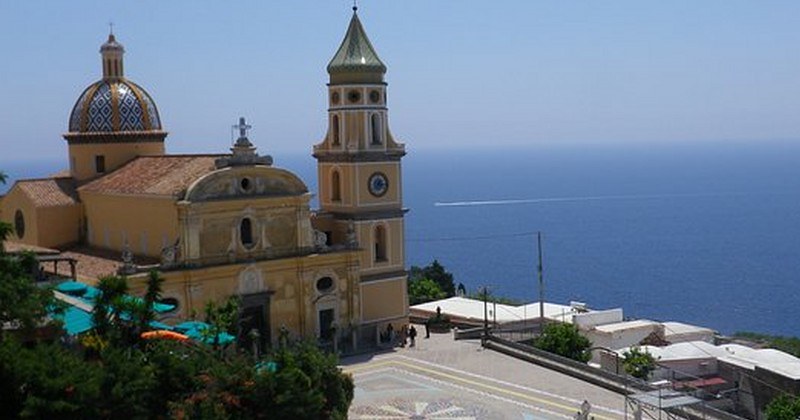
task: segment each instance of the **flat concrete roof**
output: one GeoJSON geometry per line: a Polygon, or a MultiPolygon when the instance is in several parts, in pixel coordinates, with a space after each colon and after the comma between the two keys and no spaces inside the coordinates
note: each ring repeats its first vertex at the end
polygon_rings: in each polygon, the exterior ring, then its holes
{"type": "Polygon", "coordinates": [[[713,334],[715,331],[709,328],[692,325],[673,321],[663,322],[665,330],[665,336],[686,334],[699,333],[708,333],[713,334]]]}
{"type": "Polygon", "coordinates": [[[601,332],[606,333],[610,333],[627,330],[655,326],[659,325],[659,323],[654,321],[646,320],[634,320],[632,321],[628,321],[616,323],[606,324],[595,327],[595,330],[601,332]]]}
{"type": "MultiPolygon", "coordinates": [[[[756,367],[774,372],[794,380],[800,380],[800,359],[789,354],[775,349],[756,349],[737,344],[728,344],[716,346],[703,341],[694,341],[673,344],[665,347],[645,346],[639,347],[662,361],[708,359],[713,358],[746,369],[752,370],[756,367]]],[[[615,352],[620,355],[630,349],[620,349],[615,352]]]]}
{"type": "MultiPolygon", "coordinates": [[[[438,306],[445,315],[479,321],[484,320],[484,301],[461,297],[452,297],[446,299],[410,306],[411,311],[422,311],[435,314],[438,306]]],[[[530,303],[525,305],[516,306],[503,304],[495,304],[488,302],[488,320],[495,320],[499,323],[505,323],[536,319],[540,318],[539,309],[539,302],[530,303]]],[[[546,318],[571,322],[571,315],[576,312],[569,306],[544,302],[544,312],[546,318]]]]}

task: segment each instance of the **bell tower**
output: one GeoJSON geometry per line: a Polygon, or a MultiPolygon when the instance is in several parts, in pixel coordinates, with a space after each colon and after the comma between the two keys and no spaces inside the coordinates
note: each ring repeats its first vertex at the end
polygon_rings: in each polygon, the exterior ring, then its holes
{"type": "Polygon", "coordinates": [[[327,233],[332,244],[347,242],[347,237],[354,237],[360,250],[362,322],[400,320],[408,314],[404,243],[404,212],[402,194],[401,160],[405,153],[405,146],[394,139],[388,126],[387,85],[384,80],[386,69],[368,38],[355,8],[343,41],[328,65],[328,129],[325,138],[314,147],[313,156],[318,160],[319,199],[321,208],[316,226],[327,233]]]}

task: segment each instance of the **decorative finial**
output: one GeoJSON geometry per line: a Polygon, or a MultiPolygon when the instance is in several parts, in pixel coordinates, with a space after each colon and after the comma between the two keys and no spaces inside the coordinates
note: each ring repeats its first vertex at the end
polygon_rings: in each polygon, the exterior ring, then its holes
{"type": "Polygon", "coordinates": [[[112,36],[114,35],[113,28],[114,24],[113,21],[109,21],[109,29],[110,27],[109,35],[112,36]]]}
{"type": "Polygon", "coordinates": [[[355,13],[356,12],[358,8],[357,4],[357,0],[353,0],[353,5],[352,9],[355,13]]]}

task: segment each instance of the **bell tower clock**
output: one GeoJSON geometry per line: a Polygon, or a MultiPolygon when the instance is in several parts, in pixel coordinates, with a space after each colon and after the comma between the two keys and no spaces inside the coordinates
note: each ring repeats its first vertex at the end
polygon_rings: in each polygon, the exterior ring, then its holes
{"type": "Polygon", "coordinates": [[[314,146],[314,156],[318,162],[319,198],[321,210],[317,218],[317,226],[327,232],[331,243],[340,243],[354,233],[360,252],[361,302],[362,323],[400,321],[406,318],[408,312],[404,244],[404,210],[402,202],[401,158],[405,155],[405,146],[394,139],[389,129],[385,75],[386,69],[369,40],[354,8],[354,12],[344,39],[327,68],[330,77],[328,87],[328,132],[323,141],[314,146]]]}

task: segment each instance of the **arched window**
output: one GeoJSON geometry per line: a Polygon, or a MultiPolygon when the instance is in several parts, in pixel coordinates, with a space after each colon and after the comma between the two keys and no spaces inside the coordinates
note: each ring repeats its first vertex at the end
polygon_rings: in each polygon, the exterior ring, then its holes
{"type": "Polygon", "coordinates": [[[379,114],[372,114],[371,119],[371,130],[372,136],[371,143],[374,145],[378,145],[382,144],[381,127],[381,122],[379,114]]]}
{"type": "Polygon", "coordinates": [[[252,248],[255,244],[253,238],[252,222],[250,218],[243,218],[240,223],[240,237],[242,244],[245,248],[252,248]]]}
{"type": "Polygon", "coordinates": [[[331,200],[337,202],[341,201],[341,183],[340,176],[338,171],[334,170],[331,177],[331,200]]]}
{"type": "Polygon", "coordinates": [[[15,231],[18,238],[21,239],[25,236],[25,223],[24,216],[21,210],[17,209],[15,213],[14,222],[15,231]]]}
{"type": "Polygon", "coordinates": [[[337,115],[334,115],[332,121],[333,141],[333,145],[340,145],[340,134],[339,119],[337,115]]]}
{"type": "Polygon", "coordinates": [[[375,262],[382,262],[387,260],[386,249],[386,232],[384,226],[376,226],[374,233],[374,245],[375,251],[374,256],[375,262]]]}

